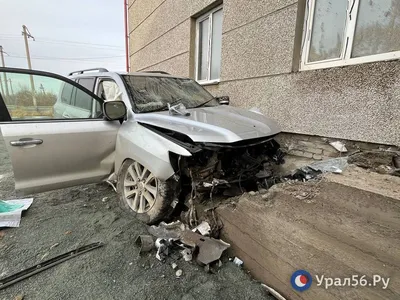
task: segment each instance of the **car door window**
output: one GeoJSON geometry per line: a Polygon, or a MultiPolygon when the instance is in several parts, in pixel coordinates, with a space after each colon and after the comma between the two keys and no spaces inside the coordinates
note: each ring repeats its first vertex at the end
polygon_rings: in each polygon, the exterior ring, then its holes
{"type": "MultiPolygon", "coordinates": [[[[91,111],[93,102],[93,98],[88,95],[85,97],[75,98],[75,101],[74,106],[90,111],[91,111]]],[[[94,88],[95,80],[95,78],[79,78],[77,82],[84,87],[89,90],[93,92],[94,88]]]]}
{"type": "MultiPolygon", "coordinates": [[[[3,101],[2,106],[5,106],[8,113],[8,118],[14,121],[25,120],[68,119],[89,119],[97,117],[92,114],[92,105],[93,101],[101,103],[101,99],[95,98],[87,92],[60,76],[58,77],[42,75],[32,75],[21,72],[8,72],[0,71],[0,76],[8,78],[8,88],[0,89],[0,93],[3,101]]],[[[9,121],[6,114],[1,114],[1,121],[9,121]]],[[[87,87],[90,82],[83,82],[87,87]]],[[[2,82],[3,86],[6,83],[2,82]]]]}
{"type": "Polygon", "coordinates": [[[76,91],[76,87],[72,85],[63,85],[63,86],[60,97],[61,97],[61,102],[66,104],[69,105],[74,105],[76,91]]]}

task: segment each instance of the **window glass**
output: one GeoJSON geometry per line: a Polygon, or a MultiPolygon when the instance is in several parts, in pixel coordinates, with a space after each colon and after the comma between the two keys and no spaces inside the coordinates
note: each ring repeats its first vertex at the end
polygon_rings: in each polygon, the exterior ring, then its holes
{"type": "Polygon", "coordinates": [[[211,79],[219,79],[220,75],[221,60],[222,26],[222,9],[219,10],[213,14],[212,19],[212,44],[211,53],[211,79]]]}
{"type": "Polygon", "coordinates": [[[62,89],[61,96],[61,102],[72,106],[75,101],[74,96],[75,98],[76,89],[74,86],[70,85],[64,85],[62,89]]]}
{"type": "MultiPolygon", "coordinates": [[[[90,95],[84,93],[80,93],[79,97],[75,97],[75,101],[74,106],[90,111],[91,112],[93,99],[90,95]]],[[[78,80],[78,83],[86,88],[91,91],[93,91],[94,87],[95,79],[93,78],[82,78],[78,80]]]]}
{"type": "Polygon", "coordinates": [[[352,57],[358,57],[383,53],[386,53],[400,50],[400,0],[360,0],[352,54],[352,57]]]}
{"type": "Polygon", "coordinates": [[[203,80],[207,79],[208,73],[208,45],[209,23],[209,19],[207,19],[199,23],[199,39],[198,60],[198,80],[203,80]]]}
{"type": "Polygon", "coordinates": [[[27,120],[46,119],[91,118],[91,109],[87,110],[83,110],[70,104],[75,102],[80,103],[92,103],[93,98],[85,92],[62,80],[45,76],[13,73],[7,72],[8,73],[0,72],[0,76],[4,77],[5,74],[8,79],[8,93],[0,90],[1,94],[12,120],[27,120]]]}
{"type": "Polygon", "coordinates": [[[304,36],[304,44],[301,63],[301,69],[307,70],[356,64],[386,60],[400,59],[400,0],[307,0],[304,36]]]}
{"type": "Polygon", "coordinates": [[[317,0],[315,6],[311,39],[308,62],[312,62],[336,58],[340,58],[343,47],[345,26],[346,22],[346,11],[348,0],[317,0]]]}
{"type": "Polygon", "coordinates": [[[214,106],[218,105],[218,101],[212,100],[213,96],[197,82],[191,79],[167,77],[145,76],[123,75],[122,77],[126,84],[129,92],[133,101],[135,112],[147,112],[161,110],[168,110],[168,104],[182,104],[187,108],[193,108],[208,101],[208,106],[214,106]]]}

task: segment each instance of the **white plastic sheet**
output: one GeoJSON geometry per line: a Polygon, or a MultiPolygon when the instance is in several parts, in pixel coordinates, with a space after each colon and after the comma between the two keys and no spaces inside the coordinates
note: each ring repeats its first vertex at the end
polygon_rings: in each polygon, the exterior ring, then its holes
{"type": "Polygon", "coordinates": [[[27,210],[31,205],[33,201],[33,198],[27,198],[25,199],[8,200],[4,202],[6,202],[9,204],[19,205],[23,205],[22,207],[13,211],[0,213],[0,228],[3,227],[19,227],[22,214],[22,211],[27,210]]]}

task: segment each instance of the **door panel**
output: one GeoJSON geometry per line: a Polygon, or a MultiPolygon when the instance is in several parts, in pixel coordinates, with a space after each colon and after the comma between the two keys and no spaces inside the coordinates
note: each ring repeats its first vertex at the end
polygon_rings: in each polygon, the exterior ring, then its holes
{"type": "Polygon", "coordinates": [[[0,93],[0,107],[7,108],[8,114],[0,114],[0,128],[8,151],[10,155],[15,177],[17,194],[24,194],[40,192],[83,184],[99,182],[107,178],[113,172],[116,137],[121,124],[117,121],[107,121],[90,112],[83,114],[77,113],[79,109],[90,108],[92,102],[97,101],[101,107],[103,101],[89,90],[74,82],[61,76],[45,72],[5,68],[0,68],[0,76],[7,75],[14,84],[12,93],[5,95],[0,93]]]}
{"type": "Polygon", "coordinates": [[[54,122],[7,124],[1,125],[1,131],[11,158],[16,183],[15,187],[19,195],[40,192],[89,183],[99,182],[107,178],[113,170],[116,134],[120,126],[119,122],[111,122],[103,120],[95,120],[79,122],[54,122]],[[12,146],[11,143],[22,139],[42,140],[42,143],[23,146],[12,146]]]}

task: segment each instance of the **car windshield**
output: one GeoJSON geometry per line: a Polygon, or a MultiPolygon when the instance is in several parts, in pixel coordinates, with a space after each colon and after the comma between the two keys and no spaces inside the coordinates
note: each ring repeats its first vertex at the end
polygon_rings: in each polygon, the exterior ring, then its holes
{"type": "Polygon", "coordinates": [[[212,100],[213,96],[195,81],[191,79],[181,78],[150,76],[122,75],[123,78],[128,88],[133,104],[134,111],[140,113],[164,110],[168,110],[168,102],[170,105],[181,103],[187,108],[193,108],[206,103],[207,106],[214,106],[218,105],[217,100],[212,100]]]}

